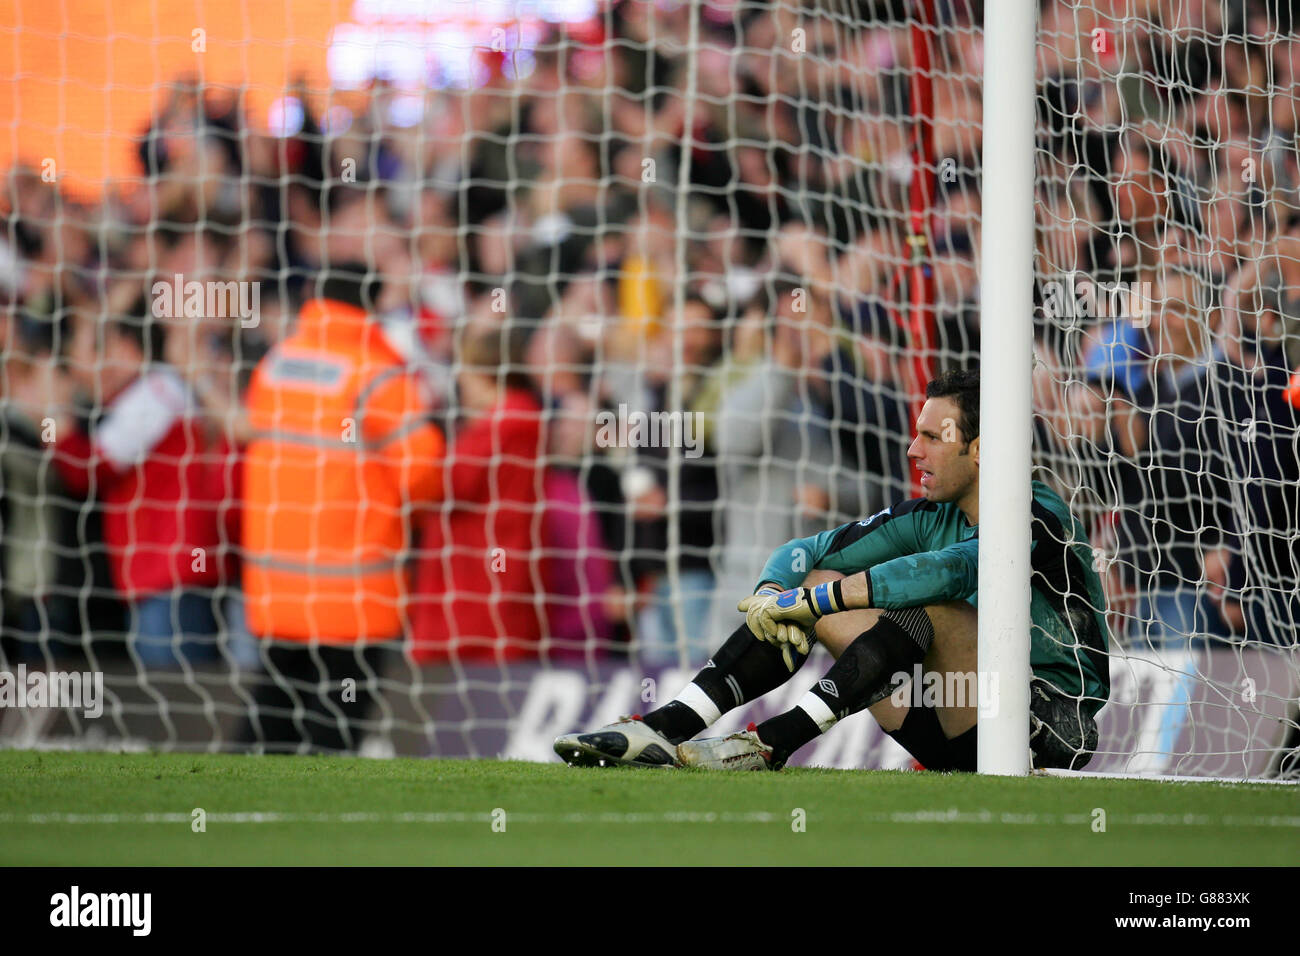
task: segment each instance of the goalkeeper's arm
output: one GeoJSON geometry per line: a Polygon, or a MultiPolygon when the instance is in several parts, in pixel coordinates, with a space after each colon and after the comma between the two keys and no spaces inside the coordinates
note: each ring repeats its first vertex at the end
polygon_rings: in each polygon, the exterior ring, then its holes
{"type": "Polygon", "coordinates": [[[864,608],[908,608],[968,598],[978,587],[978,539],[970,539],[942,549],[899,557],[833,582],[787,590],[764,607],[762,624],[765,630],[784,622],[810,628],[825,614],[864,608]]]}
{"type": "Polygon", "coordinates": [[[870,608],[900,609],[966,599],[978,589],[978,540],[974,538],[937,550],[899,557],[848,577],[843,582],[845,609],[870,608]]]}
{"type": "Polygon", "coordinates": [[[817,569],[850,574],[879,565],[892,559],[922,551],[920,542],[923,538],[921,523],[934,520],[931,512],[920,510],[921,498],[898,503],[867,519],[848,523],[808,537],[792,539],[772,553],[763,570],[760,579],[764,585],[776,585],[780,591],[798,587],[810,571],[817,569]]]}

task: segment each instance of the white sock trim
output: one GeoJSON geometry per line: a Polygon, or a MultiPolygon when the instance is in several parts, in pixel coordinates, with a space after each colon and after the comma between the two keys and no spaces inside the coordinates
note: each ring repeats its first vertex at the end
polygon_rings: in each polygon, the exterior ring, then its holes
{"type": "Polygon", "coordinates": [[[719,720],[722,714],[718,707],[711,699],[699,686],[692,682],[685,687],[674,699],[692,710],[709,726],[719,720]]]}
{"type": "Polygon", "coordinates": [[[837,718],[823,700],[810,691],[804,695],[796,706],[805,712],[818,726],[823,733],[837,722],[837,718]]]}

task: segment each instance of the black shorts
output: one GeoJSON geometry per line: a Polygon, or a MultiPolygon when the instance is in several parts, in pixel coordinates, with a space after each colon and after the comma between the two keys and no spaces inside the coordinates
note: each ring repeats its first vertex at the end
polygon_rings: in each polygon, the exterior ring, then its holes
{"type": "MultiPolygon", "coordinates": [[[[1091,759],[1099,742],[1095,719],[1080,708],[1078,699],[1062,692],[1047,681],[1034,677],[1030,685],[1030,738],[1032,767],[1037,768],[1082,769],[1091,759]]],[[[940,726],[935,708],[929,706],[910,708],[901,728],[889,734],[929,770],[976,772],[978,724],[956,738],[948,739],[940,726]]]]}

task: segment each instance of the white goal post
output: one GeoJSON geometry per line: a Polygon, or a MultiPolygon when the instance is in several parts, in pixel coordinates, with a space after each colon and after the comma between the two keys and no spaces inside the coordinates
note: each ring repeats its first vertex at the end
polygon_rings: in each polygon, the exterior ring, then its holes
{"type": "Polygon", "coordinates": [[[983,774],[1024,774],[1030,770],[1029,732],[1030,484],[1032,457],[1032,327],[1033,301],[1036,63],[1036,5],[1016,0],[990,0],[985,9],[983,107],[985,130],[983,156],[983,255],[980,277],[982,333],[980,363],[981,386],[980,517],[978,655],[982,686],[996,694],[996,704],[980,703],[977,765],[983,774]]]}

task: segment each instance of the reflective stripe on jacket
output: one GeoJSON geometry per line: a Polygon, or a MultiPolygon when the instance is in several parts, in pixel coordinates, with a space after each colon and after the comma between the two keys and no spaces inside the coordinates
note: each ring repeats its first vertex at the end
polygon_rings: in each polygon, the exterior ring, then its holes
{"type": "Polygon", "coordinates": [[[249,386],[247,403],[252,433],[244,461],[243,579],[250,630],[262,636],[337,644],[402,636],[406,593],[402,560],[410,541],[412,507],[431,502],[441,493],[441,465],[445,450],[442,434],[427,418],[428,403],[416,378],[363,310],[336,301],[316,300],[303,305],[295,332],[260,362],[249,386]]]}

